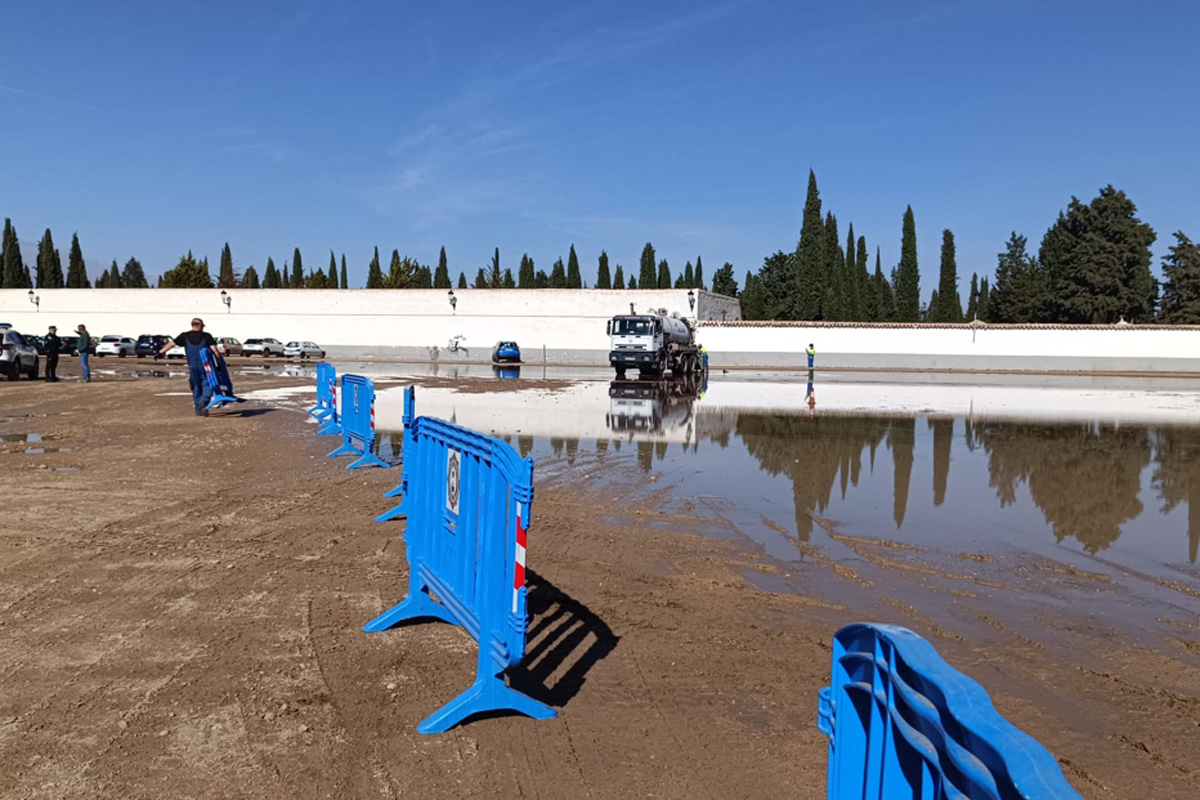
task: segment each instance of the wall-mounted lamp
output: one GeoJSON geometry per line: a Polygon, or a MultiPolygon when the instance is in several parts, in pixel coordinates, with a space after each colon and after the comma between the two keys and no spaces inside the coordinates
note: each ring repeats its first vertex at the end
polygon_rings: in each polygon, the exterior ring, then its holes
{"type": "Polygon", "coordinates": [[[452,309],[452,313],[456,313],[457,299],[453,290],[448,290],[448,300],[450,304],[452,309]]]}
{"type": "Polygon", "coordinates": [[[693,313],[695,309],[695,294],[693,290],[689,289],[687,296],[689,304],[690,309],[693,313]]]}
{"type": "Polygon", "coordinates": [[[220,293],[222,302],[227,307],[227,313],[231,312],[231,303],[232,299],[224,289],[220,293]]]}
{"type": "Polygon", "coordinates": [[[36,306],[38,311],[40,312],[40,297],[31,289],[28,293],[29,300],[36,306]]]}

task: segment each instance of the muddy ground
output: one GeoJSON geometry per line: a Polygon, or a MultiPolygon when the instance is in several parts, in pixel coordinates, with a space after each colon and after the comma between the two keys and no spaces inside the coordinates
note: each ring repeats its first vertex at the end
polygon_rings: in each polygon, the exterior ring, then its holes
{"type": "MultiPolygon", "coordinates": [[[[531,656],[511,680],[559,709],[558,719],[541,722],[510,716],[482,719],[435,737],[416,734],[415,724],[470,685],[476,646],[463,631],[430,623],[367,635],[360,626],[404,593],[403,523],[375,524],[399,470],[345,471],[299,410],[259,401],[206,419],[191,415],[185,379],[0,383],[0,434],[40,433],[42,443],[0,442],[0,798],[824,797],[826,739],[816,729],[817,690],[828,681],[831,636],[838,626],[864,617],[905,624],[929,638],[952,664],[985,684],[1001,712],[1048,747],[1084,797],[1200,797],[1200,637],[1185,624],[1153,646],[1081,613],[1038,620],[1058,638],[1052,647],[999,608],[976,628],[955,628],[867,583],[833,598],[825,589],[846,567],[815,559],[812,594],[762,591],[744,576],[782,570],[746,543],[696,534],[712,521],[665,513],[655,500],[626,500],[643,475],[617,475],[599,459],[544,465],[529,536],[531,656]]],[[[302,383],[294,379],[241,377],[238,391],[302,383]]],[[[918,580],[897,558],[894,562],[899,580],[918,580]]]]}

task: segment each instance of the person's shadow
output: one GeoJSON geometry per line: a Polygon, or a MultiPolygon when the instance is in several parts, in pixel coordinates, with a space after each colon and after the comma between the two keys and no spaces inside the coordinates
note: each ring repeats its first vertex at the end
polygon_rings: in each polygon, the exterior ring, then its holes
{"type": "Polygon", "coordinates": [[[591,668],[615,649],[619,639],[604,622],[586,607],[563,592],[548,580],[531,570],[526,570],[528,620],[526,653],[522,663],[506,671],[511,687],[543,703],[560,708],[566,705],[581,689],[591,668]]]}

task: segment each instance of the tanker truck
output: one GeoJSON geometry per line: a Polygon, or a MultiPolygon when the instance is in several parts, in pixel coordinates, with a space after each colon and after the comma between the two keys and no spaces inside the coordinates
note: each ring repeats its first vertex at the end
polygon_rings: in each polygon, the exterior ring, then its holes
{"type": "Polygon", "coordinates": [[[699,373],[702,367],[694,329],[688,321],[661,309],[644,314],[617,315],[608,322],[607,331],[611,338],[609,360],[618,378],[624,378],[628,369],[637,369],[641,375],[660,376],[669,371],[674,376],[699,373]]]}

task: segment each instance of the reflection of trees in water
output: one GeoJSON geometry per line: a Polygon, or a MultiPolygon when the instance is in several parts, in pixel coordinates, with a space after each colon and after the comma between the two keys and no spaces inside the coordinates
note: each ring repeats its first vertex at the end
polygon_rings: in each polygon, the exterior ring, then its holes
{"type": "Polygon", "coordinates": [[[1188,555],[1190,563],[1195,565],[1200,547],[1200,431],[1193,429],[1172,429],[1158,429],[1153,434],[1156,465],[1151,479],[1163,504],[1163,513],[1170,512],[1181,502],[1188,503],[1188,555]]]}
{"type": "Polygon", "coordinates": [[[653,465],[654,449],[654,443],[650,441],[644,441],[640,440],[636,442],[637,448],[637,460],[643,472],[648,473],[651,471],[653,465]]]}
{"type": "Polygon", "coordinates": [[[1014,502],[1017,483],[1025,483],[1058,541],[1073,536],[1089,554],[1108,548],[1121,534],[1121,525],[1139,515],[1144,508],[1138,497],[1141,486],[1141,472],[1150,462],[1150,437],[1147,428],[1100,426],[1085,423],[1065,424],[977,422],[972,432],[989,456],[990,485],[995,487],[1002,507],[1014,502]]]}
{"type": "Polygon", "coordinates": [[[916,418],[909,419],[894,419],[890,421],[887,440],[893,455],[894,469],[893,517],[897,529],[901,528],[905,517],[914,458],[916,418]]]}
{"type": "Polygon", "coordinates": [[[953,419],[930,419],[927,424],[933,432],[933,476],[934,504],[936,508],[944,503],[950,466],[954,423],[953,419]]]}
{"type": "MultiPolygon", "coordinates": [[[[872,453],[894,422],[887,419],[832,417],[811,420],[807,418],[742,414],[737,420],[736,433],[765,471],[772,475],[786,475],[792,480],[797,532],[801,540],[808,541],[813,525],[811,514],[815,510],[822,512],[828,507],[834,485],[840,475],[847,475],[851,485],[858,485],[863,449],[869,447],[872,453]]],[[[900,425],[909,428],[909,456],[911,468],[911,444],[913,420],[899,420],[900,425]]],[[[845,478],[841,483],[843,498],[845,494],[845,478]]]]}
{"type": "Polygon", "coordinates": [[[534,437],[530,435],[519,435],[517,438],[517,448],[522,458],[526,457],[532,452],[534,444],[534,437]]]}

